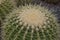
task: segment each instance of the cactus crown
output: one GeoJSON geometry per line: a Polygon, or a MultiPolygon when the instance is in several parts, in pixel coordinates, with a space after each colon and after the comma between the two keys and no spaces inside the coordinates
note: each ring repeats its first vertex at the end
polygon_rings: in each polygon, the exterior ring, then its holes
{"type": "Polygon", "coordinates": [[[30,5],[20,6],[21,7],[16,10],[14,10],[14,12],[10,15],[9,13],[10,17],[11,15],[14,16],[13,14],[19,15],[18,16],[19,20],[27,24],[33,26],[31,25],[35,26],[39,26],[37,25],[41,26],[45,24],[48,19],[48,22],[51,21],[55,20],[54,21],[57,19],[55,17],[52,13],[52,12],[48,10],[48,9],[38,5],[34,5],[28,4],[30,5]],[[51,17],[53,20],[50,20],[51,17]],[[50,18],[49,19],[49,17],[50,17],[50,18]]]}
{"type": "Polygon", "coordinates": [[[38,5],[34,5],[28,4],[30,5],[21,6],[17,9],[12,12],[12,13],[7,16],[6,17],[6,23],[5,21],[3,28],[4,26],[4,39],[7,40],[55,40],[57,36],[55,35],[57,34],[56,31],[57,24],[55,16],[53,15],[51,11],[50,11],[46,8],[38,5]]]}

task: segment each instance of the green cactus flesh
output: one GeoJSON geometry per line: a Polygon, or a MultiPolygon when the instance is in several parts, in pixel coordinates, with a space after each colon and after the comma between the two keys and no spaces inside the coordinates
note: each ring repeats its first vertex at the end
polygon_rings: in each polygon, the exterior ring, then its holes
{"type": "Polygon", "coordinates": [[[11,12],[13,8],[14,8],[12,3],[7,0],[3,1],[0,5],[0,16],[3,20],[5,17],[5,15],[9,14],[9,12],[11,12]]]}
{"type": "Polygon", "coordinates": [[[56,17],[52,14],[53,13],[46,8],[38,5],[34,5],[28,4],[30,5],[21,6],[17,9],[12,12],[12,13],[7,16],[6,15],[6,20],[3,27],[4,31],[4,38],[3,36],[4,40],[56,40],[57,38],[56,26],[57,27],[56,17]]]}

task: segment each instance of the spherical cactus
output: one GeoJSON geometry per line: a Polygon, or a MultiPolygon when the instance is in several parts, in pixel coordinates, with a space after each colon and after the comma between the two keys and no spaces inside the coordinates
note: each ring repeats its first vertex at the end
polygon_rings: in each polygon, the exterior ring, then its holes
{"type": "Polygon", "coordinates": [[[53,12],[52,12],[46,8],[42,6],[29,4],[30,5],[21,6],[17,9],[15,10],[7,16],[6,15],[6,19],[4,20],[6,20],[4,24],[3,25],[3,39],[6,40],[57,40],[57,29],[56,29],[58,26],[57,20],[55,16],[54,14],[53,16],[53,12]]]}
{"type": "Polygon", "coordinates": [[[12,3],[8,0],[4,0],[0,5],[0,15],[1,19],[4,19],[5,17],[5,15],[10,14],[8,13],[12,11],[14,7],[12,3]]]}

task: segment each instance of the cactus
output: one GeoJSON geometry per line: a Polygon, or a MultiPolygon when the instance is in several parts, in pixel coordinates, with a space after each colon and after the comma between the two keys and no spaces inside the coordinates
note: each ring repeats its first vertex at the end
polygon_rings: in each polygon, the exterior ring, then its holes
{"type": "Polygon", "coordinates": [[[12,11],[14,7],[12,3],[8,0],[4,0],[0,5],[0,15],[1,19],[4,19],[5,17],[5,15],[10,14],[8,13],[12,11]]]}
{"type": "Polygon", "coordinates": [[[5,23],[3,25],[3,39],[6,40],[57,40],[57,29],[56,28],[58,27],[57,23],[58,25],[56,17],[55,16],[54,14],[53,16],[53,12],[52,12],[43,6],[38,5],[34,5],[30,4],[29,5],[21,6],[18,8],[14,10],[13,11],[13,12],[6,16],[5,23]]]}

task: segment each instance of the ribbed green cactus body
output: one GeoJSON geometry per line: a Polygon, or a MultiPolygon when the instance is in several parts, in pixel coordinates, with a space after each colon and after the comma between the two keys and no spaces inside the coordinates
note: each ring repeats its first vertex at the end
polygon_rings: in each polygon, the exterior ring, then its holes
{"type": "Polygon", "coordinates": [[[6,16],[7,18],[6,18],[6,22],[5,22],[3,27],[4,28],[4,40],[56,40],[57,37],[57,32],[56,32],[57,30],[56,30],[56,27],[57,27],[57,22],[56,22],[55,16],[52,14],[52,12],[47,9],[48,8],[42,7],[42,6],[38,6],[38,5],[31,5],[30,3],[29,5],[21,6],[20,8],[17,9],[17,10],[15,10],[12,13],[7,16],[6,16]],[[38,17],[41,19],[38,19],[38,17]],[[44,19],[44,17],[47,17],[44,19]],[[44,15],[44,17],[42,17],[44,15]],[[36,19],[38,19],[38,21],[36,19]],[[42,21],[42,20],[44,20],[42,21]],[[38,15],[38,16],[37,16],[38,15]],[[41,15],[42,15],[42,16],[41,15]],[[26,17],[27,16],[27,17],[26,17]],[[37,17],[37,18],[36,17],[37,17]],[[41,18],[40,17],[41,17],[41,18]],[[32,21],[31,21],[32,20],[32,21]],[[40,20],[40,21],[39,20],[40,20]],[[30,22],[29,22],[30,21],[30,22]]]}
{"type": "Polygon", "coordinates": [[[3,1],[0,5],[0,16],[3,20],[5,17],[5,15],[10,14],[8,13],[12,11],[14,7],[12,3],[10,2],[8,1],[10,0],[7,0],[3,1]]]}

